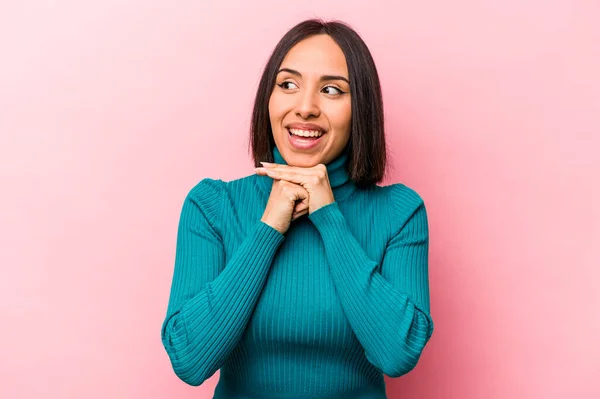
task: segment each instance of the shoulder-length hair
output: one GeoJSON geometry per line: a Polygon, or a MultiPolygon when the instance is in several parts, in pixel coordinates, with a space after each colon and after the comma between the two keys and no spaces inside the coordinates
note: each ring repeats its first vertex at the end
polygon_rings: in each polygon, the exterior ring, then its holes
{"type": "Polygon", "coordinates": [[[348,148],[347,172],[356,185],[363,188],[380,181],[384,178],[387,157],[384,130],[383,103],[380,82],[374,61],[367,46],[357,33],[345,23],[340,21],[325,22],[320,19],[310,19],[297,24],[284,35],[274,49],[264,69],[257,91],[254,103],[250,131],[250,149],[256,167],[261,166],[259,161],[274,162],[272,151],[275,145],[271,127],[268,106],[270,96],[276,82],[277,72],[285,56],[292,47],[302,40],[317,34],[327,34],[339,45],[345,56],[349,75],[351,98],[351,129],[348,148]]]}

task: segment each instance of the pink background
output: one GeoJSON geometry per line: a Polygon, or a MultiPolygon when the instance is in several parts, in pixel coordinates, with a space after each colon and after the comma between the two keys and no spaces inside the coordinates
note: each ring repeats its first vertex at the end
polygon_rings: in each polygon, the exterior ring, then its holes
{"type": "Polygon", "coordinates": [[[174,375],[160,341],[160,328],[167,306],[179,213],[186,192],[204,176],[230,180],[254,173],[246,148],[252,101],[263,65],[276,42],[294,24],[308,17],[338,18],[349,22],[367,42],[377,63],[383,84],[387,129],[394,168],[385,183],[404,182],[425,197],[430,219],[430,279],[436,331],[414,371],[399,379],[386,378],[390,398],[600,398],[600,279],[598,247],[600,239],[600,134],[600,3],[594,0],[530,1],[389,1],[305,1],[300,4],[279,1],[178,1],[20,1],[4,1],[0,7],[0,148],[2,192],[0,199],[0,297],[0,398],[210,398],[219,372],[197,389],[186,385],[174,375]]]}

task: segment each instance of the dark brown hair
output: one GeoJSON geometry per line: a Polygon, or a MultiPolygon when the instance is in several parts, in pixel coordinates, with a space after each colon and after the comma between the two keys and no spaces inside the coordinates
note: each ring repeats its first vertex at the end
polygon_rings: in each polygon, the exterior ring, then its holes
{"type": "Polygon", "coordinates": [[[254,103],[251,123],[249,151],[252,155],[255,167],[260,166],[259,161],[273,162],[272,150],[275,144],[271,127],[268,106],[270,97],[276,81],[277,72],[285,56],[292,47],[302,40],[317,34],[327,34],[339,45],[345,57],[349,74],[351,99],[351,129],[348,147],[348,155],[347,170],[350,177],[358,186],[363,188],[383,180],[387,160],[384,130],[383,103],[379,78],[374,61],[367,46],[357,33],[345,23],[340,21],[326,22],[320,19],[309,19],[298,24],[289,30],[275,47],[264,69],[257,91],[254,103]]]}

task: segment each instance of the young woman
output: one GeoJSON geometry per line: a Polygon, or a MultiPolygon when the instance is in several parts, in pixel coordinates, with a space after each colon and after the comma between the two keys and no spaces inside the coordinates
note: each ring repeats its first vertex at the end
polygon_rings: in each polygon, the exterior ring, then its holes
{"type": "Polygon", "coordinates": [[[293,27],[276,46],[264,70],[255,100],[251,131],[251,147],[257,173],[230,182],[204,177],[186,196],[180,218],[174,272],[166,318],[162,326],[162,341],[177,376],[190,385],[198,386],[220,369],[220,378],[213,398],[386,398],[384,374],[396,378],[413,370],[434,329],[430,311],[428,275],[428,223],[424,202],[415,191],[401,183],[384,186],[375,185],[383,179],[386,161],[382,97],[377,71],[368,48],[354,30],[344,23],[307,20],[293,27]]]}

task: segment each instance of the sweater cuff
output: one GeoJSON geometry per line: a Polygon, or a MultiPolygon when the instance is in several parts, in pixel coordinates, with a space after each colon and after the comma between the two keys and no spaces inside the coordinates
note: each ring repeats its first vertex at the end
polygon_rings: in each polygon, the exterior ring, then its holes
{"type": "Polygon", "coordinates": [[[329,232],[342,228],[347,228],[346,220],[340,210],[338,202],[334,201],[318,209],[310,214],[309,218],[322,235],[325,235],[329,232]]]}
{"type": "Polygon", "coordinates": [[[254,234],[256,235],[256,239],[260,241],[261,239],[272,240],[277,248],[285,238],[286,236],[273,227],[259,219],[258,224],[255,228],[254,234]]]}
{"type": "MultiPolygon", "coordinates": [[[[319,232],[325,246],[328,258],[332,263],[335,269],[339,265],[346,265],[346,268],[353,267],[366,271],[371,274],[378,264],[369,258],[352,233],[344,215],[342,213],[337,202],[333,202],[318,209],[309,215],[309,218],[313,223],[319,232]]],[[[342,279],[350,279],[353,277],[347,276],[342,279]]]]}

